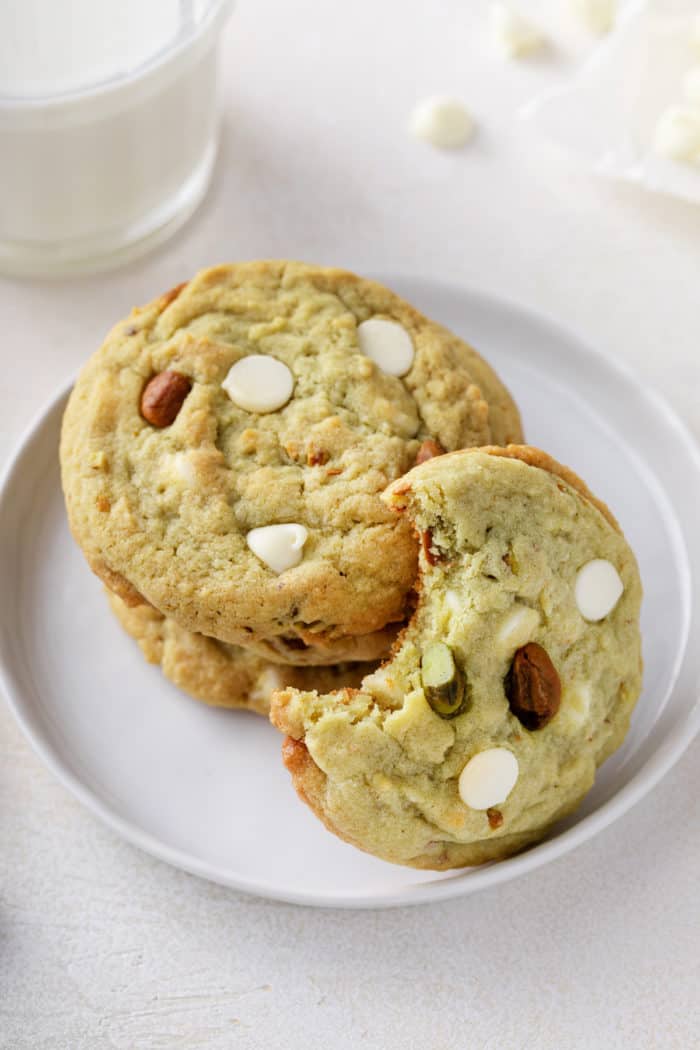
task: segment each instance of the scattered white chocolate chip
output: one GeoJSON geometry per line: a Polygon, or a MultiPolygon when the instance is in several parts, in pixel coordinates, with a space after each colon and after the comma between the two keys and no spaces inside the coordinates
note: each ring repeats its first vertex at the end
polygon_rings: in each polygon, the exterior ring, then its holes
{"type": "Polygon", "coordinates": [[[593,559],[582,567],[578,572],[575,584],[575,600],[580,613],[587,621],[596,622],[604,618],[613,610],[624,590],[624,585],[615,567],[606,559],[593,559]]]}
{"type": "Polygon", "coordinates": [[[544,43],[544,38],[537,28],[531,22],[515,11],[506,3],[497,2],[491,4],[490,15],[490,22],[492,35],[497,46],[504,56],[510,59],[519,58],[541,49],[544,43]]]}
{"type": "Polygon", "coordinates": [[[196,480],[196,472],[192,461],[189,455],[184,452],[177,452],[165,457],[162,467],[162,472],[168,481],[173,482],[179,482],[190,486],[195,484],[196,480]]]}
{"type": "Polygon", "coordinates": [[[571,0],[571,7],[590,32],[602,35],[610,31],[615,21],[617,3],[616,0],[571,0]]]}
{"type": "Polygon", "coordinates": [[[617,0],[571,0],[571,5],[579,18],[591,32],[601,35],[608,33],[614,26],[617,10],[617,0]]]}
{"type": "Polygon", "coordinates": [[[518,778],[519,770],[518,762],[514,754],[506,748],[496,747],[478,753],[469,760],[460,774],[458,787],[460,796],[465,805],[476,810],[485,810],[504,802],[514,787],[518,778]]]}
{"type": "Polygon", "coordinates": [[[474,131],[474,122],[468,110],[459,100],[446,97],[432,97],[423,101],[415,108],[411,117],[410,130],[414,136],[436,147],[444,149],[455,149],[463,146],[472,138],[474,131]]]}
{"type": "Polygon", "coordinates": [[[684,91],[686,99],[691,105],[696,106],[700,105],[700,66],[695,66],[687,71],[684,80],[684,91]]]}
{"type": "Polygon", "coordinates": [[[289,523],[265,526],[252,529],[246,536],[248,546],[257,557],[272,570],[279,574],[299,564],[303,556],[303,547],[308,537],[307,529],[303,525],[289,523]]]}
{"type": "Polygon", "coordinates": [[[222,383],[222,387],[237,406],[249,412],[262,413],[273,412],[285,405],[290,398],[294,387],[294,378],[289,368],[282,362],[271,356],[255,354],[243,357],[232,366],[222,383]]]}
{"type": "Polygon", "coordinates": [[[451,612],[458,614],[463,610],[464,606],[457,592],[449,588],[445,593],[445,604],[451,612]]]}
{"type": "Polygon", "coordinates": [[[496,644],[504,653],[511,653],[520,648],[530,641],[540,622],[540,615],[535,609],[522,605],[518,605],[504,618],[496,636],[496,644]]]}
{"type": "Polygon", "coordinates": [[[373,317],[359,324],[357,331],[360,351],[376,363],[381,370],[390,375],[402,377],[412,368],[415,352],[411,337],[404,327],[396,322],[378,317],[373,317]]]}
{"type": "Polygon", "coordinates": [[[657,123],[654,136],[654,150],[661,155],[677,161],[690,162],[698,158],[700,151],[700,112],[689,106],[671,106],[663,112],[657,123]]]}

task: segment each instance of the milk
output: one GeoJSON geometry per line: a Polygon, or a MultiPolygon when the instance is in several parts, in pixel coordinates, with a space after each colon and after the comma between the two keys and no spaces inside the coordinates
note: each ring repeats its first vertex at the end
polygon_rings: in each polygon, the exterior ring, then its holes
{"type": "Polygon", "coordinates": [[[10,272],[49,273],[105,266],[167,235],[189,215],[206,190],[216,151],[216,41],[231,4],[227,0],[5,0],[0,5],[0,166],[3,174],[0,201],[0,268],[10,272]]]}
{"type": "Polygon", "coordinates": [[[34,99],[83,90],[133,71],[164,50],[180,31],[182,19],[178,0],[49,0],[3,0],[0,10],[0,97],[34,99]]]}

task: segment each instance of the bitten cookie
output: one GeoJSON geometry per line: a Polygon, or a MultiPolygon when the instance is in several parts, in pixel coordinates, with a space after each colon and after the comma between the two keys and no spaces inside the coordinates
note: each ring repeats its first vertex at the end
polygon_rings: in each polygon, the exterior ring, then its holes
{"type": "Polygon", "coordinates": [[[419,604],[388,661],[359,686],[324,694],[290,688],[273,696],[271,721],[288,736],[282,751],[298,793],[336,835],[386,860],[417,867],[445,869],[506,857],[542,837],[550,825],[573,809],[593,784],[596,767],[622,743],[641,687],[640,582],[635,558],[612,515],[573,473],[534,448],[522,446],[456,452],[419,465],[387,490],[385,502],[416,527],[421,538],[419,604]]]}
{"type": "Polygon", "coordinates": [[[271,696],[275,690],[289,686],[306,689],[319,684],[325,689],[331,689],[358,686],[364,675],[376,668],[376,663],[341,664],[330,667],[313,668],[282,666],[263,659],[248,650],[187,631],[148,605],[129,607],[115,593],[107,591],[110,606],[123,627],[137,642],[148,662],[160,665],[163,673],[172,683],[193,697],[210,705],[228,708],[243,708],[264,715],[269,713],[271,696]]]}
{"type": "Polygon", "coordinates": [[[416,549],[409,523],[391,513],[378,497],[385,487],[412,467],[422,453],[519,439],[520,423],[515,404],[491,369],[469,346],[381,286],[345,272],[281,261],[213,267],[118,323],[80,375],[65,412],[61,446],[62,477],[71,529],[94,571],[129,604],[148,602],[189,630],[255,648],[261,655],[296,664],[374,658],[387,652],[387,628],[402,621],[416,569],[416,549]]]}

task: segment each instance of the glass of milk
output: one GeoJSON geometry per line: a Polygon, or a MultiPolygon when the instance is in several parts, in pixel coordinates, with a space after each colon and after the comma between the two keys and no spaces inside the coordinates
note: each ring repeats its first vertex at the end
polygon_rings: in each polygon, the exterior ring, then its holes
{"type": "Polygon", "coordinates": [[[47,275],[106,268],[159,242],[180,226],[203,198],[209,182],[217,148],[216,45],[233,0],[2,0],[0,7],[0,273],[47,275]]]}

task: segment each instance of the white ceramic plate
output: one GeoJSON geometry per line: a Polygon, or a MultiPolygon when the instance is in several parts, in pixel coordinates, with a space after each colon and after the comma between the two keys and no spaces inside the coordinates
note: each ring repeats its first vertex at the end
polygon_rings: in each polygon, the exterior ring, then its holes
{"type": "Polygon", "coordinates": [[[246,713],[211,710],[177,691],[141,655],[110,614],[102,591],[68,534],[60,489],[56,446],[65,392],[37,419],[5,475],[0,498],[0,652],[5,692],[19,722],[41,757],[73,794],[126,839],[174,865],[223,884],[273,898],[320,906],[377,907],[449,898],[505,881],[563,854],[609,824],[646,793],[672,765],[699,728],[700,647],[697,643],[700,576],[700,544],[696,535],[700,466],[699,449],[667,406],[638,386],[635,379],[544,318],[476,293],[418,279],[384,279],[429,314],[468,338],[495,364],[521,405],[528,438],[577,470],[614,509],[638,555],[645,588],[643,615],[645,686],[625,746],[604,766],[585,804],[544,843],[513,859],[476,869],[439,874],[397,867],[365,855],[331,836],[296,798],[280,759],[280,735],[262,719],[246,713]]]}

